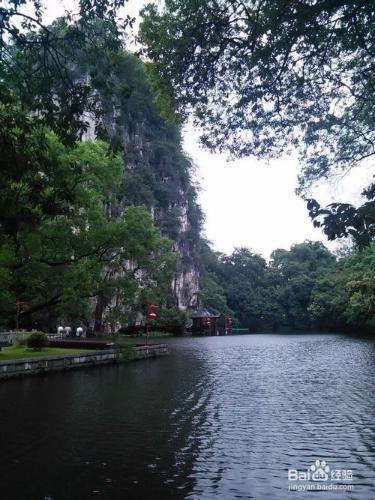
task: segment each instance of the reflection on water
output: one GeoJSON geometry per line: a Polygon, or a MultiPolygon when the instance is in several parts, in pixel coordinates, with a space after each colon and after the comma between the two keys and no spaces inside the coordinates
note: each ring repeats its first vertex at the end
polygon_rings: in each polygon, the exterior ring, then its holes
{"type": "Polygon", "coordinates": [[[252,335],[227,337],[170,339],[171,356],[127,365],[56,374],[0,383],[0,429],[1,433],[0,498],[10,499],[163,498],[221,499],[244,498],[267,499],[308,498],[315,493],[288,492],[287,468],[305,470],[317,459],[324,459],[332,468],[353,470],[353,492],[320,492],[324,500],[347,498],[366,500],[375,497],[375,453],[373,388],[375,380],[374,341],[335,335],[252,335]]]}

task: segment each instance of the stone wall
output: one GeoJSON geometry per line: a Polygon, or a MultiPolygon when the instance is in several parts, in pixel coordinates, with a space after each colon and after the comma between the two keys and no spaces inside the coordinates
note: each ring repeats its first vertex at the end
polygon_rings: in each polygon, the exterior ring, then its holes
{"type": "Polygon", "coordinates": [[[85,368],[107,364],[112,364],[150,358],[168,354],[168,348],[166,344],[152,344],[147,346],[137,346],[126,350],[110,349],[77,354],[72,354],[61,356],[50,356],[35,358],[27,358],[5,361],[0,362],[0,379],[13,378],[13,377],[34,375],[42,373],[72,369],[85,368]]]}

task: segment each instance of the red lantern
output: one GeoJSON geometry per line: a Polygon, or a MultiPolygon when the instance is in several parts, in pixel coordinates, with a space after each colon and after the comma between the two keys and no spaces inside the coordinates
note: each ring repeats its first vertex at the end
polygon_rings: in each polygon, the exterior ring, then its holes
{"type": "Polygon", "coordinates": [[[24,313],[28,308],[28,303],[25,301],[21,301],[17,302],[17,312],[20,313],[24,313]]]}

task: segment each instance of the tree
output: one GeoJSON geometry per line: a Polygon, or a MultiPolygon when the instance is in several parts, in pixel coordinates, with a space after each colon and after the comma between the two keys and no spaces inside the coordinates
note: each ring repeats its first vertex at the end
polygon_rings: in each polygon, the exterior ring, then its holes
{"type": "Polygon", "coordinates": [[[336,261],[334,257],[321,242],[314,242],[308,241],[303,243],[293,245],[290,250],[278,249],[271,253],[271,268],[278,272],[280,276],[279,285],[277,291],[278,302],[282,308],[283,312],[283,321],[284,325],[294,329],[309,329],[311,325],[310,317],[308,309],[311,299],[311,293],[316,282],[321,273],[334,266],[336,261]]]}
{"type": "MultiPolygon", "coordinates": [[[[374,2],[364,0],[348,1],[340,0],[304,1],[212,0],[205,1],[187,0],[168,0],[163,9],[158,9],[154,3],[148,5],[143,11],[144,18],[140,32],[148,56],[153,62],[153,71],[160,81],[160,87],[173,89],[175,99],[183,115],[193,107],[196,122],[202,126],[202,142],[212,150],[229,152],[233,157],[253,155],[259,158],[273,158],[292,148],[299,147],[304,168],[300,180],[300,193],[306,197],[310,187],[316,180],[329,177],[334,171],[352,168],[375,154],[374,90],[375,16],[374,2]]],[[[345,206],[331,207],[332,213],[345,211],[346,220],[340,219],[341,230],[337,231],[337,218],[324,217],[320,223],[331,239],[350,232],[356,237],[350,228],[358,223],[358,218],[372,218],[370,240],[373,236],[374,217],[373,212],[374,194],[372,188],[370,202],[357,210],[353,207],[349,212],[345,206]]],[[[311,212],[314,218],[322,213],[311,212]]]]}
{"type": "Polygon", "coordinates": [[[176,307],[167,308],[159,309],[157,313],[157,317],[155,321],[153,321],[151,326],[153,330],[159,331],[163,331],[167,333],[178,334],[182,334],[184,333],[188,317],[186,312],[181,310],[176,307]]]}
{"type": "MultiPolygon", "coordinates": [[[[124,39],[122,30],[133,23],[127,16],[121,28],[116,12],[127,0],[81,2],[78,16],[68,13],[48,27],[42,23],[42,2],[32,2],[27,12],[23,1],[10,0],[1,10],[0,76],[3,110],[3,179],[1,204],[4,243],[0,255],[3,317],[9,320],[17,298],[26,299],[30,308],[22,313],[23,322],[45,322],[60,314],[87,318],[89,308],[94,307],[98,326],[104,318],[115,321],[126,318],[131,307],[141,307],[152,298],[162,305],[170,288],[172,267],[176,271],[176,258],[171,255],[171,243],[154,227],[154,221],[164,234],[178,238],[175,247],[185,252],[185,259],[193,259],[199,236],[201,214],[196,204],[196,191],[191,182],[189,171],[191,162],[182,151],[180,125],[163,119],[146,73],[146,66],[136,57],[123,50],[124,39]],[[88,127],[100,140],[83,144],[79,141],[88,127]],[[176,233],[183,216],[186,221],[184,234],[176,233]],[[116,151],[124,153],[126,169],[116,151]],[[142,151],[136,139],[141,138],[145,147],[142,151]],[[153,221],[145,208],[152,210],[153,221]]],[[[165,114],[172,111],[164,98],[165,114]]]]}
{"type": "Polygon", "coordinates": [[[87,127],[85,112],[100,111],[91,95],[91,85],[88,80],[72,73],[73,64],[77,55],[85,48],[103,47],[103,43],[108,48],[121,47],[121,41],[127,27],[132,27],[134,19],[127,15],[118,23],[118,9],[126,4],[127,0],[79,0],[77,14],[67,11],[60,29],[55,29],[59,22],[50,27],[43,22],[44,1],[9,0],[5,5],[0,7],[0,78],[8,83],[35,112],[66,142],[72,144],[87,127]]]}
{"type": "Polygon", "coordinates": [[[321,242],[306,241],[292,246],[290,250],[278,249],[271,254],[271,260],[268,264],[259,256],[246,249],[237,249],[229,256],[213,252],[206,246],[202,257],[207,272],[203,276],[202,298],[212,312],[224,312],[227,304],[231,307],[233,316],[237,318],[240,326],[247,327],[252,331],[281,329],[289,331],[298,330],[373,332],[375,325],[375,289],[375,248],[373,244],[361,251],[346,252],[338,261],[321,242]]]}
{"type": "Polygon", "coordinates": [[[203,281],[203,285],[201,291],[201,298],[204,304],[204,308],[210,310],[208,311],[214,314],[223,314],[227,315],[234,316],[233,311],[228,307],[227,303],[227,299],[225,293],[224,288],[220,285],[218,277],[213,273],[207,273],[204,277],[203,281]]]}
{"type": "Polygon", "coordinates": [[[332,331],[342,331],[348,329],[344,314],[348,301],[348,295],[343,277],[342,265],[338,265],[327,272],[319,275],[314,284],[311,291],[310,302],[307,309],[310,323],[314,329],[332,331]]]}
{"type": "Polygon", "coordinates": [[[1,175],[0,188],[2,195],[0,199],[0,231],[11,237],[16,237],[18,232],[25,226],[32,227],[40,223],[43,218],[48,216],[52,217],[59,214],[68,213],[74,190],[71,176],[67,175],[69,168],[61,162],[55,163],[46,145],[51,137],[38,119],[30,117],[14,94],[0,82],[0,142],[2,154],[0,160],[1,175]]]}
{"type": "Polygon", "coordinates": [[[324,227],[324,230],[329,240],[346,237],[350,236],[355,242],[357,246],[361,249],[369,245],[375,238],[375,182],[361,193],[368,201],[358,208],[349,203],[334,203],[325,208],[321,208],[320,204],[315,200],[309,200],[307,206],[315,227],[324,227]]]}
{"type": "Polygon", "coordinates": [[[317,281],[313,290],[309,311],[314,322],[319,328],[342,329],[348,329],[356,331],[366,331],[373,334],[375,326],[375,249],[373,245],[342,260],[337,267],[322,275],[317,281]]]}
{"type": "Polygon", "coordinates": [[[24,324],[46,324],[59,315],[86,318],[89,312],[90,299],[106,296],[105,307],[111,302],[111,314],[116,310],[126,311],[127,307],[136,303],[138,296],[145,287],[166,293],[175,259],[171,252],[171,244],[153,224],[151,216],[144,207],[130,207],[117,213],[111,213],[112,207],[117,206],[116,200],[122,177],[123,162],[120,156],[113,153],[105,142],[78,142],[73,146],[66,146],[36,118],[25,114],[15,96],[4,92],[0,113],[0,140],[2,147],[0,193],[1,206],[0,221],[0,279],[4,301],[1,307],[2,321],[10,323],[17,299],[27,302],[29,307],[20,314],[24,324]]]}
{"type": "Polygon", "coordinates": [[[271,265],[279,271],[284,279],[288,280],[303,273],[310,273],[319,271],[321,268],[330,266],[335,263],[335,258],[321,242],[305,241],[304,243],[294,244],[289,251],[284,249],[278,249],[272,252],[271,257],[271,265]]]}
{"type": "Polygon", "coordinates": [[[269,277],[267,272],[266,261],[259,255],[255,254],[248,249],[244,248],[234,249],[232,254],[228,256],[220,256],[218,273],[219,279],[219,283],[223,287],[229,308],[233,311],[235,316],[238,320],[240,326],[247,327],[252,330],[267,329],[272,329],[279,324],[281,316],[279,307],[276,301],[276,296],[272,288],[268,287],[269,277]]]}

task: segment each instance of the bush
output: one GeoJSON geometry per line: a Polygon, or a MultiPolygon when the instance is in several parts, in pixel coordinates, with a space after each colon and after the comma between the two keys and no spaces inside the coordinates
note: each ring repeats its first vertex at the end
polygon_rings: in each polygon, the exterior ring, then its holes
{"type": "Polygon", "coordinates": [[[27,335],[26,335],[23,333],[17,333],[15,337],[15,344],[18,346],[26,346],[27,344],[27,335]]]}
{"type": "Polygon", "coordinates": [[[157,311],[158,316],[156,320],[152,322],[151,326],[152,330],[156,330],[163,331],[168,333],[177,334],[183,334],[185,330],[185,326],[187,321],[187,314],[177,308],[172,308],[168,309],[161,309],[157,311]]]}
{"type": "Polygon", "coordinates": [[[27,346],[35,350],[40,350],[44,347],[48,346],[49,344],[49,340],[46,334],[42,332],[38,331],[40,332],[35,332],[30,335],[27,339],[27,346]]]}
{"type": "Polygon", "coordinates": [[[128,325],[130,326],[125,326],[120,328],[119,333],[123,334],[124,335],[140,335],[145,332],[145,327],[141,325],[128,325]]]}

